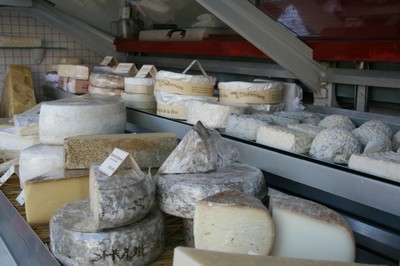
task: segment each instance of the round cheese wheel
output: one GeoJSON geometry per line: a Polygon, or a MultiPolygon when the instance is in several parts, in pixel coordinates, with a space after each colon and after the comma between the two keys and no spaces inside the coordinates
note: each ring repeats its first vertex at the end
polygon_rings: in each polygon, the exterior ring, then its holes
{"type": "Polygon", "coordinates": [[[90,94],[94,94],[110,96],[120,96],[123,91],[123,89],[119,88],[96,87],[96,86],[90,84],[88,88],[89,95],[90,94]]]}
{"type": "Polygon", "coordinates": [[[163,252],[164,242],[165,225],[163,215],[158,209],[152,209],[145,218],[135,223],[128,225],[96,232],[89,206],[89,200],[79,200],[65,205],[56,211],[53,215],[50,221],[50,243],[51,251],[60,262],[64,265],[146,265],[154,260],[163,252]]]}
{"type": "Polygon", "coordinates": [[[64,147],[61,145],[50,145],[38,144],[27,148],[22,151],[20,155],[19,168],[19,173],[20,185],[23,189],[26,181],[43,174],[64,167],[64,147]]]}
{"type": "Polygon", "coordinates": [[[155,98],[153,94],[148,94],[128,93],[122,92],[121,97],[125,102],[126,106],[132,108],[138,108],[147,109],[156,108],[156,103],[155,98]]]}
{"type": "Polygon", "coordinates": [[[90,75],[89,80],[90,84],[96,87],[107,88],[116,88],[123,89],[124,87],[124,76],[115,74],[114,73],[104,72],[92,72],[90,75]]]}
{"type": "Polygon", "coordinates": [[[153,94],[155,81],[154,78],[141,78],[129,77],[125,77],[125,92],[130,93],[136,93],[153,94]]]}
{"type": "Polygon", "coordinates": [[[154,183],[150,177],[146,177],[142,172],[138,173],[130,169],[119,169],[110,177],[99,170],[99,164],[93,164],[90,169],[90,187],[89,191],[90,195],[90,207],[93,214],[96,229],[103,229],[116,227],[135,222],[143,218],[150,210],[153,204],[155,196],[155,187],[154,183]]]}
{"type": "Polygon", "coordinates": [[[106,134],[116,134],[124,132],[126,123],[126,108],[122,99],[118,97],[111,97],[95,95],[86,95],[79,97],[75,97],[52,101],[42,103],[40,112],[39,123],[39,136],[42,143],[46,144],[63,145],[64,138],[79,135],[106,134]]]}
{"type": "Polygon", "coordinates": [[[249,195],[262,199],[266,194],[267,189],[265,180],[261,170],[252,166],[239,163],[234,163],[222,169],[215,171],[203,173],[189,174],[176,174],[156,175],[157,197],[161,210],[168,214],[180,217],[194,219],[194,214],[195,206],[197,202],[204,198],[220,192],[232,189],[237,189],[249,195]]]}

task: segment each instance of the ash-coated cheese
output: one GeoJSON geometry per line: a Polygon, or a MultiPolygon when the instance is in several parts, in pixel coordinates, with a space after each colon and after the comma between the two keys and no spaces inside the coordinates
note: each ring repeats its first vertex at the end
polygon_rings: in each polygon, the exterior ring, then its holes
{"type": "Polygon", "coordinates": [[[368,143],[372,141],[376,141],[380,143],[379,151],[391,151],[392,149],[391,137],[392,133],[391,128],[383,122],[375,120],[371,120],[363,124],[359,127],[354,130],[353,129],[353,133],[357,138],[363,147],[366,147],[368,143]]]}
{"type": "Polygon", "coordinates": [[[240,138],[250,140],[256,140],[258,130],[261,126],[270,124],[273,120],[269,117],[271,116],[255,115],[231,114],[228,118],[227,124],[225,130],[226,134],[240,138]]]}
{"type": "Polygon", "coordinates": [[[252,196],[247,195],[237,190],[229,190],[208,197],[203,199],[196,204],[194,219],[194,233],[195,247],[200,249],[220,251],[244,254],[265,255],[269,255],[273,245],[275,237],[275,231],[273,222],[270,213],[260,200],[252,196]]]}
{"type": "Polygon", "coordinates": [[[266,125],[259,128],[257,134],[256,142],[264,145],[287,151],[295,153],[307,153],[309,150],[314,137],[310,134],[280,126],[266,125]]]}
{"type": "Polygon", "coordinates": [[[103,135],[93,135],[70,137],[64,139],[64,160],[66,169],[89,169],[91,164],[103,162],[111,153],[115,147],[123,150],[129,152],[138,164],[140,168],[159,168],[178,144],[176,134],[171,132],[156,132],[154,133],[142,133],[103,135]]]}
{"type": "Polygon", "coordinates": [[[40,111],[39,126],[39,131],[40,141],[45,144],[60,145],[64,144],[64,138],[73,136],[97,134],[116,134],[124,132],[126,123],[126,108],[123,100],[117,97],[112,97],[89,95],[84,96],[68,98],[52,101],[42,103],[40,111]]]}
{"type": "Polygon", "coordinates": [[[20,186],[23,188],[26,181],[38,176],[57,169],[64,167],[63,156],[63,146],[59,145],[52,145],[38,144],[27,148],[22,151],[20,156],[19,171],[20,186]]]}
{"type": "Polygon", "coordinates": [[[300,123],[300,119],[295,118],[291,117],[288,117],[280,116],[273,115],[271,116],[272,120],[272,124],[284,127],[288,127],[286,126],[294,124],[298,124],[300,123]]]}
{"type": "Polygon", "coordinates": [[[99,170],[100,164],[93,164],[90,169],[89,183],[90,187],[89,191],[90,197],[90,208],[93,214],[95,228],[99,230],[102,229],[112,228],[133,223],[143,218],[149,211],[153,204],[155,196],[155,185],[150,176],[146,176],[138,169],[136,170],[119,168],[111,177],[99,170]]]}
{"type": "Polygon", "coordinates": [[[269,209],[272,214],[275,227],[275,243],[271,254],[272,256],[293,258],[334,261],[353,262],[355,258],[355,242],[351,228],[339,214],[332,210],[320,204],[307,200],[277,192],[273,192],[270,198],[270,205],[269,209]]]}
{"type": "Polygon", "coordinates": [[[219,133],[214,130],[205,128],[201,122],[199,122],[189,130],[176,148],[172,152],[166,160],[161,166],[158,173],[163,174],[198,173],[212,171],[222,168],[234,161],[238,159],[239,155],[237,149],[225,143],[219,133]]]}
{"type": "Polygon", "coordinates": [[[194,241],[194,234],[193,229],[194,223],[194,219],[187,218],[183,218],[183,226],[185,245],[187,247],[193,247],[195,246],[194,241]]]}
{"type": "Polygon", "coordinates": [[[132,108],[151,109],[155,109],[156,107],[156,103],[155,98],[153,94],[128,93],[123,92],[121,93],[121,97],[125,102],[126,106],[132,108]]]}
{"type": "Polygon", "coordinates": [[[88,80],[89,78],[89,67],[85,65],[80,65],[64,64],[60,64],[58,67],[58,75],[61,77],[68,77],[76,79],[84,80],[88,80]]]}
{"type": "Polygon", "coordinates": [[[246,112],[246,106],[233,106],[216,103],[210,103],[202,101],[191,101],[188,106],[187,113],[187,122],[191,124],[195,124],[200,120],[206,128],[225,128],[228,120],[229,115],[233,113],[238,114],[242,114],[246,112]]]}
{"type": "Polygon", "coordinates": [[[266,194],[267,189],[265,180],[261,170],[255,167],[238,163],[232,163],[224,168],[214,171],[204,173],[186,174],[178,174],[156,175],[157,197],[160,207],[165,213],[184,218],[193,218],[196,203],[204,198],[220,192],[233,189],[237,189],[249,195],[262,199],[266,194]]]}
{"type": "Polygon", "coordinates": [[[91,214],[88,200],[79,200],[65,205],[56,211],[50,222],[50,248],[55,257],[64,265],[145,265],[155,260],[163,252],[164,244],[165,224],[163,215],[158,209],[152,209],[145,218],[137,222],[128,225],[96,232],[91,214]]]}
{"type": "Polygon", "coordinates": [[[291,124],[287,126],[290,130],[291,129],[303,132],[304,133],[309,134],[315,137],[317,135],[322,131],[325,129],[312,124],[291,124]]]}
{"type": "Polygon", "coordinates": [[[392,151],[387,152],[379,152],[368,154],[361,154],[357,155],[355,154],[351,155],[349,162],[349,168],[373,175],[400,183],[400,154],[392,151]]]}
{"type": "Polygon", "coordinates": [[[177,247],[174,249],[173,266],[216,266],[214,265],[223,266],[242,265],[261,266],[265,265],[284,266],[368,266],[372,266],[373,264],[350,263],[344,262],[333,261],[315,260],[284,258],[272,256],[260,256],[249,254],[237,254],[229,252],[224,252],[207,250],[185,247],[177,247]]]}
{"type": "Polygon", "coordinates": [[[342,164],[347,164],[351,154],[357,154],[361,153],[361,145],[356,137],[348,129],[340,128],[334,128],[326,129],[320,132],[314,139],[311,145],[310,154],[313,157],[322,160],[342,164]]]}
{"type": "Polygon", "coordinates": [[[341,115],[329,115],[324,118],[319,122],[318,126],[325,128],[343,128],[351,131],[355,129],[355,125],[354,124],[349,118],[349,117],[341,115]]]}
{"type": "Polygon", "coordinates": [[[303,124],[318,125],[321,120],[321,119],[319,116],[319,115],[308,112],[302,111],[298,112],[294,111],[281,111],[283,112],[278,112],[274,113],[274,116],[290,118],[296,119],[301,121],[298,121],[303,124]]]}

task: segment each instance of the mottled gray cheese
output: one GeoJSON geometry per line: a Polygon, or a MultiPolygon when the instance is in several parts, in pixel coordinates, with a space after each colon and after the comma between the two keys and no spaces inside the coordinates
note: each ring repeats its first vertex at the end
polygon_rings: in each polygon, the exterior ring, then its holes
{"type": "Polygon", "coordinates": [[[237,149],[225,143],[219,133],[214,130],[205,128],[201,122],[199,121],[194,127],[189,130],[176,148],[172,152],[161,166],[158,173],[161,174],[186,173],[199,173],[217,170],[224,167],[239,158],[239,154],[237,149]]]}
{"type": "Polygon", "coordinates": [[[391,138],[392,132],[389,126],[383,122],[375,120],[371,120],[363,124],[359,127],[354,130],[353,129],[353,133],[357,138],[361,144],[365,148],[368,143],[373,141],[379,143],[377,151],[391,151],[392,149],[391,138]]]}
{"type": "Polygon", "coordinates": [[[355,129],[355,125],[354,124],[349,118],[350,117],[339,115],[331,115],[327,116],[319,122],[318,126],[325,128],[343,128],[349,130],[353,130],[355,129]]]}
{"type": "Polygon", "coordinates": [[[50,223],[50,248],[55,257],[64,265],[145,265],[155,260],[158,256],[162,254],[164,247],[165,222],[162,214],[158,209],[153,209],[148,213],[146,217],[139,221],[128,225],[100,231],[96,231],[90,209],[88,200],[79,200],[65,205],[56,211],[52,217],[50,223]]]}
{"type": "Polygon", "coordinates": [[[288,125],[288,128],[291,129],[299,131],[304,133],[309,134],[315,137],[317,135],[323,130],[325,129],[312,124],[291,124],[293,125],[288,125]]]}
{"type": "Polygon", "coordinates": [[[321,119],[318,114],[302,111],[297,112],[295,111],[284,111],[280,112],[274,113],[275,116],[282,117],[290,118],[300,120],[300,123],[306,124],[317,125],[321,120],[321,119]]]}
{"type": "Polygon", "coordinates": [[[400,154],[392,151],[387,152],[380,152],[368,154],[362,154],[358,155],[354,154],[350,157],[349,164],[349,168],[373,175],[400,183],[400,154]]]}
{"type": "Polygon", "coordinates": [[[143,218],[149,211],[153,204],[155,196],[155,185],[150,176],[146,176],[140,171],[135,171],[131,169],[119,169],[110,177],[99,170],[99,164],[93,164],[90,169],[89,183],[90,207],[93,214],[94,224],[97,229],[111,228],[135,222],[143,218]]]}
{"type": "Polygon", "coordinates": [[[397,151],[400,147],[400,131],[397,131],[399,132],[395,133],[392,139],[392,147],[394,151],[397,151]]]}
{"type": "Polygon", "coordinates": [[[256,140],[257,132],[259,127],[264,125],[268,125],[272,120],[270,116],[254,115],[245,115],[231,114],[228,119],[228,121],[226,126],[225,133],[242,139],[252,140],[256,140]]]}
{"type": "Polygon", "coordinates": [[[361,145],[358,140],[351,131],[347,130],[343,128],[332,128],[324,130],[315,137],[311,145],[310,154],[312,157],[326,161],[343,164],[347,164],[351,154],[357,154],[361,153],[361,145]]]}
{"type": "Polygon", "coordinates": [[[237,189],[247,194],[261,199],[266,195],[267,189],[265,180],[261,170],[252,166],[238,163],[233,163],[226,167],[213,172],[190,174],[178,174],[160,175],[156,176],[157,197],[161,210],[168,214],[184,218],[193,218],[195,206],[197,202],[204,198],[220,192],[232,189],[237,189]]]}

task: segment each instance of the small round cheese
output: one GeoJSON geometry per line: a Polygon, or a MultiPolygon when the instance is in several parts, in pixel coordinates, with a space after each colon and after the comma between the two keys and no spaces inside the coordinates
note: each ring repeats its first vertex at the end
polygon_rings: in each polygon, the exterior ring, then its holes
{"type": "Polygon", "coordinates": [[[123,89],[124,87],[124,76],[115,74],[114,73],[100,72],[92,72],[90,75],[89,80],[90,84],[94,86],[94,87],[107,88],[116,88],[123,89]]]}
{"type": "Polygon", "coordinates": [[[156,175],[157,196],[160,208],[166,213],[183,218],[193,218],[195,206],[197,202],[204,198],[220,192],[232,189],[237,189],[249,195],[262,199],[266,194],[267,189],[264,177],[261,171],[255,167],[238,163],[233,163],[225,168],[210,172],[191,174],[176,174],[156,175]]]}
{"type": "Polygon", "coordinates": [[[330,115],[328,116],[327,116],[319,122],[318,126],[325,128],[344,128],[349,130],[353,130],[355,129],[355,125],[354,124],[348,117],[340,115],[330,115]]]}
{"type": "Polygon", "coordinates": [[[138,173],[130,169],[119,169],[110,177],[99,170],[99,164],[93,164],[90,169],[90,174],[89,181],[90,187],[89,191],[90,197],[90,207],[93,214],[95,227],[98,229],[103,229],[116,227],[135,222],[143,218],[149,211],[153,205],[155,194],[155,187],[154,183],[150,177],[146,177],[142,172],[138,173]]]}
{"type": "Polygon", "coordinates": [[[89,95],[90,94],[94,94],[110,96],[120,96],[123,91],[123,89],[119,88],[115,88],[97,87],[93,85],[90,84],[88,88],[89,95]]]}
{"type": "Polygon", "coordinates": [[[343,128],[330,128],[322,131],[315,137],[311,145],[310,154],[312,157],[326,161],[343,164],[347,164],[352,153],[353,154],[359,154],[361,151],[361,145],[358,140],[351,131],[349,131],[343,128]]]}
{"type": "Polygon", "coordinates": [[[155,82],[154,78],[143,78],[129,77],[125,77],[125,92],[130,93],[136,93],[153,94],[154,90],[154,86],[155,82]]]}
{"type": "Polygon", "coordinates": [[[42,103],[40,112],[39,123],[39,131],[40,141],[45,144],[63,145],[64,138],[79,135],[106,134],[116,134],[124,132],[126,123],[126,108],[122,99],[117,97],[112,97],[93,95],[86,95],[79,97],[75,97],[52,101],[42,103]]]}
{"type": "Polygon", "coordinates": [[[50,221],[50,244],[51,250],[55,257],[64,265],[146,265],[154,260],[163,252],[164,244],[165,225],[163,215],[159,210],[155,209],[151,210],[146,217],[139,221],[128,225],[100,231],[96,231],[91,214],[88,200],[79,200],[65,205],[56,211],[53,215],[50,221]]]}

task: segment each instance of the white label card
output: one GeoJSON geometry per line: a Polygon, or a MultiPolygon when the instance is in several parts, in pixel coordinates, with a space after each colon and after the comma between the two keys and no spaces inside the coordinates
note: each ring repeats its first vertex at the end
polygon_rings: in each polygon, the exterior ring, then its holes
{"type": "Polygon", "coordinates": [[[106,56],[100,64],[100,65],[105,66],[113,66],[118,64],[116,60],[113,56],[106,56]]]}
{"type": "Polygon", "coordinates": [[[137,73],[138,70],[137,69],[134,63],[119,63],[117,67],[113,72],[115,73],[124,74],[133,73],[137,73]]]}
{"type": "Polygon", "coordinates": [[[15,172],[15,167],[13,164],[3,175],[0,179],[0,188],[15,172]]]}
{"type": "Polygon", "coordinates": [[[108,156],[104,162],[100,165],[99,170],[109,176],[112,176],[116,170],[120,167],[125,160],[127,160],[127,162],[132,169],[136,171],[141,171],[139,167],[131,155],[131,154],[118,148],[114,148],[113,152],[108,156]]]}
{"type": "Polygon", "coordinates": [[[136,75],[135,77],[138,78],[145,78],[149,73],[154,79],[157,73],[157,70],[155,66],[153,65],[143,65],[139,71],[136,75]]]}
{"type": "Polygon", "coordinates": [[[22,207],[25,203],[25,197],[24,188],[18,196],[17,196],[16,200],[22,207]]]}

